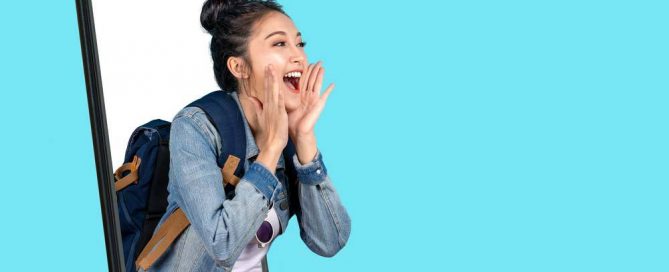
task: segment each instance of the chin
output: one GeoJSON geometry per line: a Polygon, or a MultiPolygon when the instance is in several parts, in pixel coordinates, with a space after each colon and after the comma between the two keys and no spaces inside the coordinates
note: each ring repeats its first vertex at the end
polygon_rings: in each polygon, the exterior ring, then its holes
{"type": "Polygon", "coordinates": [[[300,98],[299,94],[296,94],[290,91],[285,91],[284,94],[284,100],[286,111],[289,113],[298,108],[300,102],[300,98]]]}

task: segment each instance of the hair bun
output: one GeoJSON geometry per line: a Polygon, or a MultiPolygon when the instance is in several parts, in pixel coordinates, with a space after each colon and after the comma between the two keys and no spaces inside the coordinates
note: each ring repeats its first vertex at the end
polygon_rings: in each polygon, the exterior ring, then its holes
{"type": "Polygon", "coordinates": [[[213,33],[216,28],[218,24],[219,19],[221,19],[221,15],[227,12],[231,11],[235,9],[235,5],[244,1],[234,0],[207,0],[203,5],[201,14],[200,19],[202,27],[208,31],[209,33],[213,33]]]}

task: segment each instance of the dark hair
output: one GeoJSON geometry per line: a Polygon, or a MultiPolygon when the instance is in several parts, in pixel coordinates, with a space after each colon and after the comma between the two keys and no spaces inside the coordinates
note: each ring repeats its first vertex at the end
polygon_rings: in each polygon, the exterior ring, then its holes
{"type": "Polygon", "coordinates": [[[216,81],[221,89],[228,90],[238,90],[237,80],[228,68],[227,63],[228,58],[232,56],[238,57],[242,57],[249,66],[247,67],[250,71],[250,62],[247,54],[248,40],[255,22],[271,11],[275,11],[285,14],[281,5],[271,0],[207,0],[203,5],[200,18],[201,24],[212,36],[210,47],[216,81]]]}

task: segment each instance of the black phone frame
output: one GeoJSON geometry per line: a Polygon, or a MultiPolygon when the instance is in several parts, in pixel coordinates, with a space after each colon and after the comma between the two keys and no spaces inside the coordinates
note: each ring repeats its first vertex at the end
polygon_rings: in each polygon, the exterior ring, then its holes
{"type": "Polygon", "coordinates": [[[102,86],[93,14],[91,0],[76,0],[77,13],[85,80],[86,84],[89,113],[93,138],[94,152],[103,225],[105,237],[107,260],[109,271],[119,271],[124,272],[124,258],[122,252],[122,243],[115,192],[108,132],[106,119],[104,98],[102,86]]]}

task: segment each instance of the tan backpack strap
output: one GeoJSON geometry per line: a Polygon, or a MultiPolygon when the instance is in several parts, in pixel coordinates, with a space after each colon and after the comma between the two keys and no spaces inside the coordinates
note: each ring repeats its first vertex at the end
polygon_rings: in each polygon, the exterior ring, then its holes
{"type": "Polygon", "coordinates": [[[138,169],[141,163],[141,158],[135,155],[132,161],[124,164],[117,169],[114,173],[115,180],[115,191],[117,192],[125,188],[131,184],[137,182],[139,178],[138,173],[138,169]],[[124,177],[122,177],[122,174],[127,171],[131,172],[124,177]]]}
{"type": "Polygon", "coordinates": [[[155,233],[138,257],[135,263],[137,271],[140,268],[147,270],[154,264],[157,259],[161,257],[168,248],[190,224],[190,223],[182,210],[177,208],[165,221],[155,233]]]}
{"type": "Polygon", "coordinates": [[[234,173],[240,162],[240,159],[235,156],[231,155],[229,155],[225,162],[224,166],[221,170],[223,177],[223,185],[230,184],[234,186],[235,186],[239,183],[240,179],[234,175],[234,173]]]}

